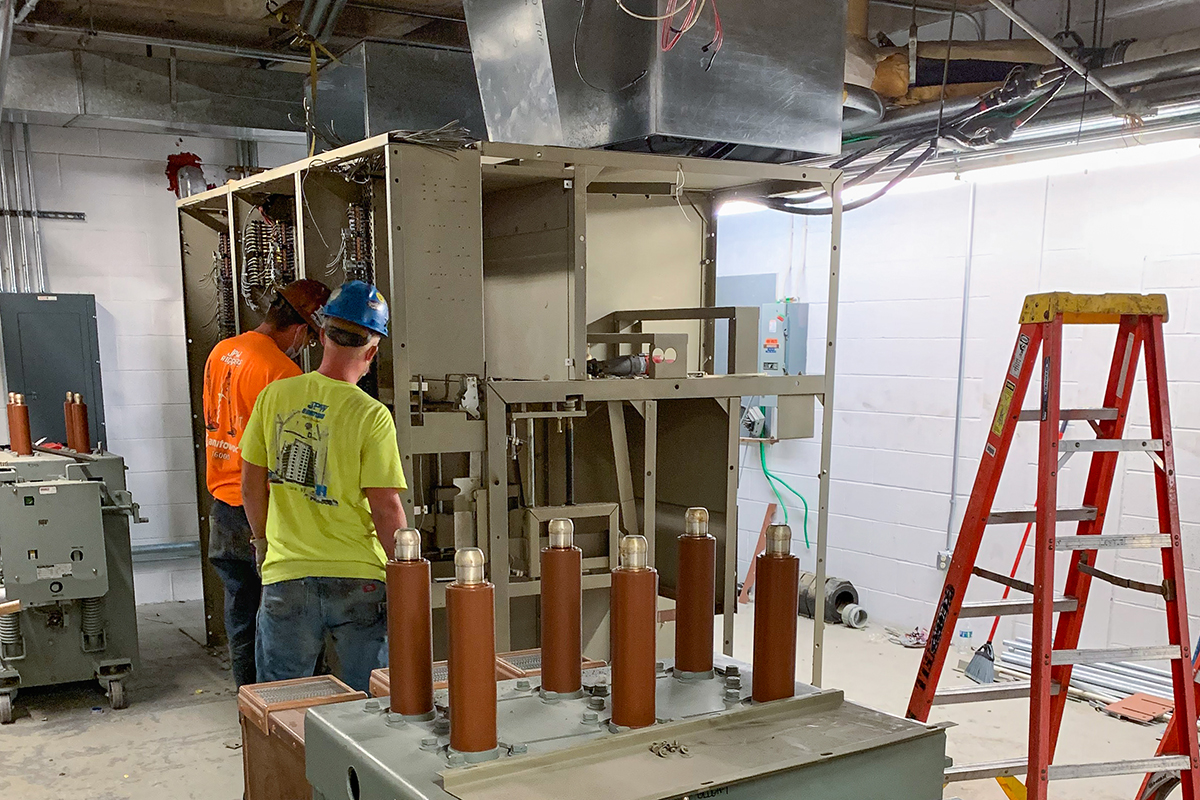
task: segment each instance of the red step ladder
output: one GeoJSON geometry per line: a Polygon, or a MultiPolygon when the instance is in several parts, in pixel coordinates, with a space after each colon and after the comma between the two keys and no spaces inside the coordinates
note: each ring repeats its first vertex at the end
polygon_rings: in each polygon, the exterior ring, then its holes
{"type": "Polygon", "coordinates": [[[1165,295],[1051,293],[1027,296],[1022,313],[1020,330],[907,709],[907,717],[926,722],[932,705],[1029,696],[1030,704],[1028,757],[947,768],[946,781],[997,778],[1011,786],[1011,776],[1025,774],[1025,795],[1032,800],[1046,800],[1049,780],[1147,773],[1142,798],[1155,798],[1150,781],[1181,783],[1183,800],[1200,800],[1200,758],[1197,751],[1196,698],[1190,652],[1176,485],[1163,342],[1167,305],[1165,295]],[[1171,729],[1154,757],[1062,766],[1053,762],[1073,665],[1103,662],[1170,660],[1175,703],[1171,729]],[[936,691],[959,618],[1032,613],[1032,668],[1029,682],[999,683],[936,691]],[[1169,645],[1086,650],[1077,649],[1090,587],[1094,577],[1126,588],[1160,594],[1165,601],[1169,645]],[[1059,403],[1064,324],[1115,324],[1116,343],[1102,408],[1062,409],[1059,403]],[[1102,534],[1119,453],[1139,450],[1153,459],[1160,534],[1102,534]],[[993,512],[992,505],[1017,423],[1027,421],[1040,423],[1036,510],[993,512]],[[1034,581],[1031,585],[975,566],[983,534],[988,525],[1032,522],[1036,523],[1034,581]],[[1163,583],[1149,585],[1110,574],[1095,568],[1098,549],[1152,548],[1162,550],[1163,583]],[[1140,354],[1144,349],[1151,433],[1149,439],[1122,439],[1140,354]],[[1092,454],[1082,505],[1066,509],[1058,505],[1057,474],[1065,461],[1077,452],[1092,454]],[[1032,599],[963,603],[968,583],[973,575],[1031,594],[1032,599]],[[1059,439],[1060,420],[1087,420],[1096,432],[1096,439],[1059,439]],[[1040,403],[1037,409],[1021,410],[1028,385],[1038,367],[1038,349],[1042,349],[1040,403]],[[1054,597],[1055,553],[1072,551],[1063,597],[1054,597]],[[1056,536],[1056,522],[1078,521],[1076,535],[1056,536]]]}

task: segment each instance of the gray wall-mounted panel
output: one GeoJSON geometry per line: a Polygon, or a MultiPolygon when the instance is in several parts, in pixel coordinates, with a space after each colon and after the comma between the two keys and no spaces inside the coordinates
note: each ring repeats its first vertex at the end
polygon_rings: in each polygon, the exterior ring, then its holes
{"type": "Polygon", "coordinates": [[[3,340],[5,374],[8,391],[23,393],[30,408],[30,424],[34,441],[41,438],[66,443],[66,434],[63,407],[66,391],[79,392],[88,406],[90,435],[93,445],[107,441],[105,425],[95,299],[93,295],[0,293],[0,336],[3,340]]]}

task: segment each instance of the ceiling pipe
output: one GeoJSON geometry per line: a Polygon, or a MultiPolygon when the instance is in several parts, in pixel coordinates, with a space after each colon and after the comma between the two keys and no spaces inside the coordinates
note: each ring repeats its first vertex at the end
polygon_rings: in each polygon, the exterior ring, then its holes
{"type": "Polygon", "coordinates": [[[339,18],[346,5],[347,0],[334,0],[332,9],[326,18],[319,32],[316,36],[317,40],[323,42],[328,41],[333,32],[339,18]]]}
{"type": "Polygon", "coordinates": [[[1128,112],[1133,113],[1130,105],[1107,84],[1088,70],[1054,41],[1042,33],[1031,23],[1013,9],[1006,6],[999,0],[988,0],[992,6],[1033,38],[1088,83],[1107,97],[1116,105],[1128,112]]]}
{"type": "MultiPolygon", "coordinates": [[[[963,11],[918,3],[914,6],[918,13],[934,14],[949,17],[954,16],[961,20],[965,20],[971,23],[975,30],[976,38],[981,41],[985,39],[983,28],[978,18],[973,14],[963,11]]],[[[914,4],[900,0],[869,0],[870,4],[901,9],[908,11],[913,11],[914,4]]]]}
{"type": "MultiPolygon", "coordinates": [[[[92,38],[99,40],[146,46],[172,47],[181,50],[267,61],[303,64],[310,64],[308,55],[237,46],[172,39],[113,31],[93,30],[41,23],[22,23],[12,26],[12,30],[23,33],[92,38]]],[[[0,3],[6,3],[11,6],[10,0],[0,0],[0,3]]]]}
{"type": "MultiPolygon", "coordinates": [[[[1179,78],[1200,76],[1200,48],[1092,70],[1092,74],[1112,88],[1126,88],[1143,84],[1179,78]]],[[[882,122],[863,132],[873,134],[890,133],[937,122],[940,103],[932,102],[887,114],[882,122]]],[[[948,119],[976,107],[978,103],[977,97],[962,97],[945,100],[944,117],[948,119]]],[[[1088,85],[1081,81],[1071,81],[1056,96],[1055,101],[1083,95],[1088,91],[1088,85]]]]}

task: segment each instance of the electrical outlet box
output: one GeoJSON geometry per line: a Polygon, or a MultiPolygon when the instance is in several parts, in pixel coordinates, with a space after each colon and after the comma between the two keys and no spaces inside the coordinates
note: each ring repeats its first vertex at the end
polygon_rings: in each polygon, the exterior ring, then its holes
{"type": "Polygon", "coordinates": [[[937,553],[936,565],[938,570],[943,571],[948,570],[952,556],[952,551],[948,550],[942,550],[937,553]]]}

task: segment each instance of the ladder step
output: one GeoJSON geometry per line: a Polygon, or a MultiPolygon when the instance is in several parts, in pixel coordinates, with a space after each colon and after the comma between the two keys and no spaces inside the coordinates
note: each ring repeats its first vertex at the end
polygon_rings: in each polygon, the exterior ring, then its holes
{"type": "Polygon", "coordinates": [[[1026,758],[1017,758],[999,761],[951,766],[944,771],[944,778],[946,782],[968,781],[1010,776],[1017,776],[1026,774],[1028,762],[1026,758]]]}
{"type": "Polygon", "coordinates": [[[1059,453],[1064,454],[1070,452],[1110,452],[1133,451],[1161,451],[1163,447],[1162,439],[1099,439],[1067,440],[1063,439],[1060,443],[1059,453]]]}
{"type": "MultiPolygon", "coordinates": [[[[988,524],[1007,524],[1036,522],[1036,509],[1025,510],[993,512],[987,518],[988,524]]],[[[1097,508],[1090,507],[1056,509],[1056,521],[1092,521],[1096,520],[1097,508]]]]}
{"type": "Polygon", "coordinates": [[[1104,534],[1102,535],[1079,535],[1057,536],[1055,542],[1055,549],[1061,551],[1111,549],[1164,549],[1172,547],[1172,536],[1168,534],[1104,534]]]}
{"type": "MultiPolygon", "coordinates": [[[[947,688],[938,691],[934,696],[933,705],[946,705],[1010,699],[1028,699],[1031,691],[1031,680],[1003,682],[981,685],[975,685],[947,688]]],[[[1057,683],[1051,685],[1051,694],[1058,694],[1060,689],[1057,683]]]]}
{"type": "MultiPolygon", "coordinates": [[[[1024,599],[1011,599],[1009,600],[987,601],[968,603],[962,605],[959,618],[977,618],[1031,614],[1033,610],[1033,601],[1024,599]]],[[[1078,600],[1073,597],[1060,597],[1053,600],[1053,608],[1054,612],[1075,612],[1078,607],[1078,600]]]]}
{"type": "MultiPolygon", "coordinates": [[[[1049,765],[1047,773],[1048,780],[1065,780],[1133,774],[1182,771],[1190,768],[1189,757],[1180,755],[1167,755],[1147,758],[1077,764],[1049,765]]],[[[944,777],[946,782],[964,781],[1023,775],[1027,772],[1027,759],[1017,758],[1002,761],[986,762],[950,767],[945,770],[944,777]]]]}
{"type": "Polygon", "coordinates": [[[1079,764],[1050,765],[1047,774],[1048,780],[1063,780],[1134,774],[1154,773],[1168,771],[1175,772],[1190,769],[1189,757],[1181,755],[1170,755],[1137,759],[1079,764]]]}
{"type": "MultiPolygon", "coordinates": [[[[1091,420],[1095,421],[1116,419],[1118,413],[1116,408],[1082,408],[1080,409],[1061,409],[1059,414],[1060,420],[1091,420]]],[[[1040,409],[1027,409],[1021,411],[1019,415],[1019,421],[1041,421],[1040,409]]]]}
{"type": "Polygon", "coordinates": [[[1159,646],[1122,647],[1099,649],[1054,650],[1050,658],[1052,666],[1083,664],[1092,664],[1122,661],[1133,662],[1163,660],[1174,660],[1182,657],[1181,647],[1177,645],[1163,645],[1159,646]]]}

